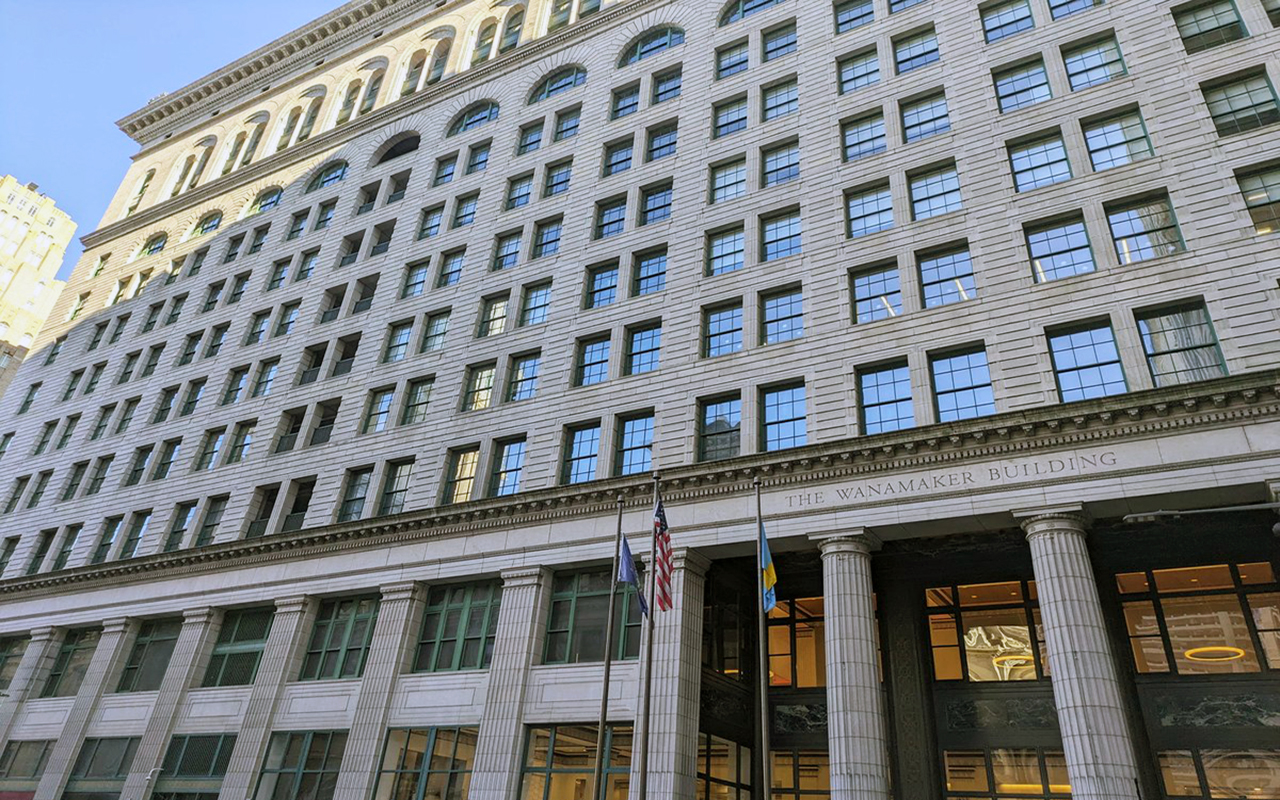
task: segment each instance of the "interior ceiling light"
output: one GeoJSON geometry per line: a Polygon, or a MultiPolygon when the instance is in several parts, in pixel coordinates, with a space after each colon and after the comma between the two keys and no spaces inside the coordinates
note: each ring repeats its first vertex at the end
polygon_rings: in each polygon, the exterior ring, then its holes
{"type": "Polygon", "coordinates": [[[1204,646],[1190,649],[1184,652],[1184,657],[1192,661],[1213,663],[1218,662],[1225,662],[1243,659],[1246,654],[1245,650],[1231,646],[1204,646]]]}

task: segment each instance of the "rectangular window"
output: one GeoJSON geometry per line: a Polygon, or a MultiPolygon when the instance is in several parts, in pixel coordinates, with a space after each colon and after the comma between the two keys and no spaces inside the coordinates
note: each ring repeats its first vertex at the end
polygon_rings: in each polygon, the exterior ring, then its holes
{"type": "Polygon", "coordinates": [[[798,111],[798,84],[794,79],[765,89],[762,94],[763,106],[762,120],[766,122],[798,111]]]}
{"type": "Polygon", "coordinates": [[[1021,193],[1070,179],[1072,175],[1067,153],[1060,132],[1030,141],[1009,145],[1008,150],[1016,189],[1021,193]]]}
{"type": "Polygon", "coordinates": [[[588,425],[571,427],[566,430],[566,436],[563,472],[563,483],[575,484],[593,480],[596,475],[598,461],[600,438],[600,427],[597,422],[588,425]]]}
{"type": "Polygon", "coordinates": [[[880,78],[880,71],[877,51],[874,46],[839,61],[837,65],[839,78],[839,90],[842,94],[851,92],[860,88],[878,83],[880,78]]]}
{"type": "Polygon", "coordinates": [[[887,182],[877,186],[860,190],[846,195],[847,226],[847,235],[852,239],[892,228],[894,222],[893,218],[892,197],[890,186],[887,182]]]}
{"type": "Polygon", "coordinates": [[[1152,156],[1154,152],[1147,134],[1145,123],[1140,112],[1135,109],[1090,122],[1083,125],[1086,143],[1094,170],[1099,171],[1123,165],[1152,156]]]}
{"type": "Polygon", "coordinates": [[[663,249],[636,255],[633,269],[632,296],[640,296],[661,291],[665,288],[665,283],[667,264],[667,250],[663,249]]]}
{"type": "Polygon", "coordinates": [[[512,210],[526,205],[530,202],[532,194],[533,178],[531,174],[508,180],[506,199],[504,205],[505,210],[512,210]]]}
{"type": "Polygon", "coordinates": [[[594,235],[594,239],[600,239],[621,233],[624,229],[627,207],[627,200],[625,196],[617,199],[597,203],[594,235]]]}
{"type": "Polygon", "coordinates": [[[1228,373],[1210,317],[1203,303],[1198,301],[1137,314],[1137,321],[1151,375],[1157,387],[1174,385],[1222,377],[1228,373]]]}
{"type": "Polygon", "coordinates": [[[886,151],[887,138],[883,113],[877,112],[842,124],[843,153],[845,161],[851,161],[886,151]]]}
{"type": "Polygon", "coordinates": [[[124,667],[116,692],[138,692],[159,690],[183,624],[180,618],[167,620],[150,620],[142,623],[124,667]]]}
{"type": "Polygon", "coordinates": [[[505,331],[508,315],[509,298],[506,294],[500,297],[492,297],[483,300],[477,337],[483,338],[500,334],[505,331]]]}
{"type": "Polygon", "coordinates": [[[857,371],[862,433],[868,435],[896,431],[914,427],[915,423],[911,390],[910,370],[905,362],[898,362],[857,371]]]}
{"type": "Polygon", "coordinates": [[[1102,39],[1062,51],[1071,89],[1076,91],[1095,86],[1125,75],[1127,72],[1119,46],[1113,35],[1102,39]]]}
{"type": "Polygon", "coordinates": [[[420,295],[424,293],[429,276],[430,268],[429,260],[424,260],[406,265],[405,276],[401,291],[401,298],[404,299],[420,295]]]}
{"type": "Polygon", "coordinates": [[[615,456],[614,474],[621,476],[646,473],[650,471],[652,462],[652,450],[654,434],[654,417],[651,413],[619,419],[617,435],[617,450],[615,456]]]}
{"type": "Polygon", "coordinates": [[[519,321],[521,327],[540,324],[548,320],[551,301],[551,281],[525,287],[522,302],[519,321]]]}
{"type": "Polygon", "coordinates": [[[870,23],[874,18],[874,3],[870,0],[843,0],[835,4],[835,33],[841,34],[870,23]]]}
{"type": "Polygon", "coordinates": [[[532,257],[537,258],[552,255],[558,252],[562,233],[562,219],[557,219],[541,222],[536,225],[532,253],[532,257]]]}
{"type": "Polygon", "coordinates": [[[314,230],[319,230],[327,228],[331,222],[336,208],[336,201],[327,201],[319,206],[317,218],[314,226],[314,230]]]}
{"type": "Polygon", "coordinates": [[[472,499],[480,449],[473,447],[451,451],[449,455],[449,465],[441,502],[445,505],[467,502],[472,499]]]}
{"type": "Polygon", "coordinates": [[[985,348],[976,348],[933,356],[930,360],[930,368],[933,381],[935,405],[939,422],[949,422],[994,414],[996,410],[985,348]]]}
{"type": "Polygon", "coordinates": [[[206,505],[204,516],[194,542],[194,547],[202,547],[212,543],[215,535],[224,515],[229,500],[229,496],[210,497],[206,505]]]}
{"type": "Polygon", "coordinates": [[[455,203],[455,209],[452,224],[453,229],[472,224],[474,222],[478,205],[479,193],[475,192],[458,198],[455,203]]]}
{"type": "Polygon", "coordinates": [[[802,249],[802,225],[799,211],[793,211],[761,218],[761,249],[762,261],[767,262],[799,254],[802,249]]]}
{"type": "Polygon", "coordinates": [[[443,206],[437,206],[432,208],[423,210],[420,217],[417,238],[421,240],[436,236],[439,232],[443,223],[444,210],[443,206]]]}
{"type": "Polygon", "coordinates": [[[768,187],[798,179],[800,175],[800,153],[799,144],[791,143],[763,151],[762,156],[763,167],[762,188],[768,187]]]}
{"type": "Polygon", "coordinates": [[[797,38],[797,29],[794,22],[781,27],[766,31],[763,35],[763,62],[767,62],[797,51],[798,47],[797,38]]]}
{"type": "Polygon", "coordinates": [[[1280,121],[1280,109],[1274,89],[1264,71],[1201,87],[1202,92],[1219,136],[1227,136],[1249,131],[1280,121]]]}
{"type": "Polygon", "coordinates": [[[628,330],[627,357],[625,364],[625,374],[630,375],[640,374],[656,370],[659,366],[661,339],[661,324],[628,330]]]}
{"type": "Polygon", "coordinates": [[[387,388],[374,390],[370,392],[365,415],[360,431],[365,434],[384,431],[388,426],[391,410],[394,400],[394,388],[387,388]]]}
{"type": "Polygon", "coordinates": [[[610,341],[607,337],[579,341],[575,379],[574,383],[578,386],[586,386],[604,382],[608,377],[610,341]]]}
{"type": "Polygon", "coordinates": [[[704,343],[703,352],[706,357],[715,357],[741,351],[743,344],[743,310],[741,302],[726,306],[721,306],[704,311],[704,343]]]}
{"type": "Polygon", "coordinates": [[[493,390],[496,367],[492,364],[469,367],[462,405],[462,411],[482,410],[490,407],[493,402],[493,390]]]}
{"type": "Polygon", "coordinates": [[[196,471],[212,469],[215,465],[225,438],[226,428],[218,428],[206,432],[202,449],[194,467],[196,471]]]}
{"type": "Polygon", "coordinates": [[[762,335],[762,344],[768,345],[792,340],[803,336],[803,301],[802,292],[798,289],[790,289],[762,296],[761,303],[762,335]]]}
{"type": "Polygon", "coordinates": [[[1247,33],[1232,0],[1211,0],[1174,9],[1175,22],[1187,53],[1194,53],[1244,38],[1247,33]]]}
{"type": "Polygon", "coordinates": [[[855,322],[861,324],[902,315],[902,301],[899,274],[895,263],[884,265],[858,271],[852,274],[852,288],[855,322]]]}
{"type": "Polygon", "coordinates": [[[718,104],[714,108],[714,123],[713,134],[715,138],[720,138],[745,129],[748,125],[748,100],[744,97],[718,104]]]}
{"type": "MultiPolygon", "coordinates": [[[[466,174],[473,174],[485,170],[488,163],[490,152],[490,146],[487,142],[470,148],[466,170],[466,174]]],[[[392,202],[389,197],[388,202],[392,202]]]]}
{"type": "Polygon", "coordinates": [[[373,467],[347,470],[342,498],[336,519],[338,523],[353,521],[362,517],[370,490],[373,473],[373,467]]]}
{"type": "Polygon", "coordinates": [[[271,798],[306,797],[310,800],[333,800],[340,766],[347,742],[347,731],[308,731],[304,732],[277,732],[272,734],[253,800],[271,800],[271,798]]]}
{"type": "MultiPolygon", "coordinates": [[[[13,740],[8,742],[4,750],[0,755],[0,780],[5,781],[14,796],[31,797],[43,773],[49,756],[57,740],[13,740]],[[28,791],[23,792],[14,791],[24,782],[28,791]]],[[[20,642],[25,646],[26,640],[8,640],[12,642],[20,642]]],[[[0,643],[2,649],[5,643],[0,643]]]]}
{"type": "Polygon", "coordinates": [[[1034,21],[1028,0],[1009,0],[981,9],[981,15],[986,43],[992,43],[1034,27],[1034,21]]]}
{"type": "Polygon", "coordinates": [[[611,114],[612,118],[616,120],[637,112],[640,106],[640,88],[638,84],[621,89],[615,90],[612,97],[611,114]]]}
{"type": "Polygon", "coordinates": [[[611,304],[617,299],[618,279],[618,266],[602,266],[591,268],[588,272],[588,292],[586,300],[586,307],[590,309],[602,307],[611,304]]]}
{"type": "Polygon", "coordinates": [[[543,193],[543,197],[552,197],[567,192],[570,185],[572,174],[572,160],[568,160],[559,163],[548,165],[546,169],[543,193]]]}
{"type": "MultiPolygon", "coordinates": [[[[327,600],[321,604],[315,620],[299,677],[300,681],[353,678],[359,678],[363,673],[378,613],[379,597],[371,596],[327,600]]],[[[268,753],[268,764],[272,760],[268,753]]]]}
{"type": "Polygon", "coordinates": [[[1104,0],[1049,0],[1049,4],[1052,17],[1055,20],[1102,5],[1104,0]]]}
{"type": "Polygon", "coordinates": [[[722,79],[749,69],[749,48],[746,40],[722,48],[716,52],[716,79],[722,79]]]}
{"type": "Polygon", "coordinates": [[[425,421],[435,380],[431,378],[414,379],[409,382],[405,404],[400,423],[402,425],[416,424],[425,421]]]}
{"type": "Polygon", "coordinates": [[[741,399],[737,395],[700,401],[699,428],[699,461],[712,461],[735,457],[740,454],[741,417],[741,399]]]}
{"type": "Polygon", "coordinates": [[[381,495],[377,511],[378,516],[385,516],[403,513],[408,493],[408,488],[413,466],[413,460],[389,463],[384,476],[381,495]]]}
{"type": "Polygon", "coordinates": [[[807,445],[806,404],[805,385],[800,384],[761,390],[762,450],[768,452],[807,445]]]}
{"type": "Polygon", "coordinates": [[[678,124],[670,123],[649,130],[646,157],[646,161],[653,161],[676,154],[678,141],[678,124]]]}
{"type": "Polygon", "coordinates": [[[1042,59],[1037,58],[1032,62],[994,72],[993,76],[998,103],[1001,112],[1006,113],[1053,98],[1044,64],[1042,59]]]}
{"type": "Polygon", "coordinates": [[[1128,264],[1174,254],[1185,250],[1170,198],[1166,194],[1139,200],[1124,201],[1117,204],[1109,204],[1105,207],[1116,253],[1122,264],[1128,264]]]}
{"type": "Polygon", "coordinates": [[[87,738],[81,747],[71,771],[63,797],[70,798],[92,798],[119,794],[125,779],[129,774],[140,738],[87,738]],[[83,791],[95,786],[100,792],[83,791]]]}
{"type": "Polygon", "coordinates": [[[901,104],[904,143],[909,143],[949,131],[951,127],[947,102],[944,93],[939,93],[901,104]]]}
{"type": "Polygon", "coordinates": [[[412,671],[416,673],[433,673],[488,669],[492,658],[502,595],[501,583],[495,580],[468,584],[432,586],[427,597],[422,626],[417,643],[412,671]]]}
{"type": "Polygon", "coordinates": [[[1039,283],[1091,272],[1096,268],[1083,218],[1077,216],[1069,219],[1027,226],[1024,230],[1028,245],[1034,279],[1039,283]]]}
{"type": "Polygon", "coordinates": [[[80,629],[67,632],[58,650],[40,695],[41,698],[65,697],[74,697],[79,690],[99,641],[102,632],[98,629],[80,629]]]}
{"type": "Polygon", "coordinates": [[[1061,402],[1070,402],[1125,393],[1127,389],[1122,363],[1111,326],[1103,323],[1055,331],[1048,334],[1048,342],[1061,402]]]}
{"type": "Polygon", "coordinates": [[[436,284],[437,288],[442,288],[456,284],[460,280],[462,271],[465,264],[465,249],[444,254],[436,284]]]}
{"type": "MultiPolygon", "coordinates": [[[[522,783],[525,788],[521,797],[530,800],[557,800],[559,788],[566,786],[586,786],[593,780],[593,770],[596,762],[597,724],[590,724],[529,727],[526,734],[524,767],[522,771],[522,783]]],[[[605,741],[607,760],[602,768],[601,798],[620,798],[626,796],[630,779],[633,730],[632,725],[610,724],[607,729],[605,741]]],[[[602,643],[605,635],[601,631],[597,636],[602,643]]]]}
{"type": "Polygon", "coordinates": [[[918,221],[961,209],[962,203],[958,173],[953,163],[921,174],[909,175],[909,186],[914,219],[918,221]]]}
{"type": "Polygon", "coordinates": [[[455,174],[457,162],[457,155],[442,158],[437,160],[432,185],[439,186],[451,182],[455,174]]]}
{"type": "Polygon", "coordinates": [[[630,169],[632,165],[634,148],[632,140],[613,144],[606,147],[603,174],[607,177],[630,169]]]}
{"type": "Polygon", "coordinates": [[[543,124],[540,120],[539,122],[527,125],[520,129],[517,150],[517,155],[522,155],[539,149],[542,140],[543,130],[543,124]]]}
{"type": "Polygon", "coordinates": [[[679,97],[682,89],[682,70],[678,67],[671,70],[654,75],[652,87],[652,103],[656,104],[679,97]]]}
{"type": "Polygon", "coordinates": [[[513,402],[530,399],[536,395],[540,366],[540,354],[536,354],[514,357],[509,368],[506,401],[513,402]]]}
{"type": "MultiPolygon", "coordinates": [[[[607,570],[576,573],[557,573],[552,580],[551,608],[548,617],[543,657],[543,664],[570,664],[603,662],[605,655],[606,621],[608,617],[608,600],[613,578],[607,570]]],[[[619,589],[612,626],[615,634],[613,640],[615,648],[611,660],[633,660],[639,657],[641,618],[634,588],[627,586],[619,589]]],[[[593,731],[590,736],[593,742],[596,736],[593,731]]]]}
{"type": "Polygon", "coordinates": [[[741,227],[708,235],[707,251],[708,271],[709,275],[714,276],[736,271],[745,265],[745,230],[741,227]]]}
{"type": "Polygon", "coordinates": [[[744,158],[730,163],[711,168],[711,177],[710,202],[715,203],[731,200],[746,194],[746,162],[744,158]]]}
{"type": "Polygon", "coordinates": [[[1273,233],[1280,229],[1280,167],[1271,167],[1237,176],[1238,183],[1257,235],[1263,235],[1273,233]]]}
{"type": "Polygon", "coordinates": [[[967,245],[962,247],[918,255],[921,284],[925,307],[929,308],[972,299],[977,296],[972,263],[967,245]]]}
{"type": "Polygon", "coordinates": [[[474,766],[479,727],[434,727],[418,729],[391,729],[388,733],[374,798],[414,798],[415,787],[430,787],[428,798],[466,798],[474,766]]]}
{"type": "Polygon", "coordinates": [[[930,28],[910,36],[894,40],[895,60],[898,74],[902,74],[938,61],[940,57],[939,47],[935,30],[930,28]]]}
{"type": "Polygon", "coordinates": [[[580,109],[573,109],[561,112],[556,115],[555,127],[553,135],[553,140],[558,142],[572,137],[577,135],[580,123],[580,109]]]}
{"type": "Polygon", "coordinates": [[[642,190],[640,218],[639,225],[645,225],[652,224],[669,218],[671,214],[673,191],[672,183],[669,182],[642,190]]]}
{"type": "Polygon", "coordinates": [[[495,443],[495,452],[490,477],[489,496],[493,497],[513,495],[519,492],[525,459],[526,443],[524,439],[495,443]]]}

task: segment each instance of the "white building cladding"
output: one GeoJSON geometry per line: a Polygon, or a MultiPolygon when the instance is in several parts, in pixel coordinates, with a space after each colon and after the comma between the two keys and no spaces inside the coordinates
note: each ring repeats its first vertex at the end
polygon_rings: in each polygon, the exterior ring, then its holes
{"type": "MultiPolygon", "coordinates": [[[[1122,515],[1162,508],[1224,508],[1276,500],[1280,482],[1278,35],[1274,0],[1198,3],[1066,0],[872,2],[452,2],[431,9],[403,0],[354,2],[122,120],[142,148],[0,409],[0,791],[7,797],[435,798],[563,798],[589,795],[615,497],[641,552],[658,471],[677,548],[673,609],[658,621],[652,796],[751,797],[754,480],[759,478],[784,601],[768,626],[775,798],[1280,797],[1280,566],[1269,511],[1238,511],[1127,525],[1122,515]]],[[[607,797],[627,796],[642,635],[629,597],[614,672],[607,797]]]]}

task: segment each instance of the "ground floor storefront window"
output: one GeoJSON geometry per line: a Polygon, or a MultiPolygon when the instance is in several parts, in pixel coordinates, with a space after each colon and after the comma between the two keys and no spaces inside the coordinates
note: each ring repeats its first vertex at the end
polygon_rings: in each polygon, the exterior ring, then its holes
{"type": "Polygon", "coordinates": [[[945,781],[948,800],[959,800],[963,798],[1037,798],[1043,800],[1072,797],[1063,752],[1031,748],[991,748],[979,750],[944,750],[945,781]]]}
{"type": "MultiPolygon", "coordinates": [[[[529,727],[527,734],[520,800],[584,800],[590,797],[596,759],[598,726],[589,724],[529,727]]],[[[631,725],[610,725],[606,733],[605,746],[607,757],[599,800],[628,800],[633,732],[631,725]]]]}
{"type": "Polygon", "coordinates": [[[1166,794],[1171,797],[1204,798],[1246,798],[1262,800],[1274,800],[1280,797],[1280,750],[1234,749],[1213,748],[1209,749],[1165,751],[1158,754],[1159,765],[1166,794]]]}

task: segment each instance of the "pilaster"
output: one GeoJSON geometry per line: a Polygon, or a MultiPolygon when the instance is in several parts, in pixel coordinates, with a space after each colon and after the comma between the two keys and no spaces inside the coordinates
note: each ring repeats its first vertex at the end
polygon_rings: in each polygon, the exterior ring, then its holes
{"type": "Polygon", "coordinates": [[[502,573],[503,592],[493,655],[489,672],[489,684],[484,713],[479,730],[475,764],[469,796],[473,800],[507,800],[514,795],[520,773],[524,734],[523,713],[530,669],[540,657],[543,645],[552,575],[550,570],[544,567],[506,570],[502,573]]]}
{"type": "Polygon", "coordinates": [[[1030,545],[1054,693],[1061,729],[1068,774],[1076,800],[1137,800],[1140,796],[1134,747],[1125,712],[1122,688],[1104,621],[1099,596],[1086,545],[1087,520],[1079,505],[1015,512],[1030,545]]]}
{"type": "Polygon", "coordinates": [[[180,706],[196,678],[205,644],[212,637],[217,635],[222,613],[208,607],[186,610],[181,629],[144,732],[135,754],[133,763],[121,793],[122,797],[146,800],[151,783],[151,772],[162,764],[180,706]]]}
{"type": "Polygon", "coordinates": [[[224,800],[244,800],[250,796],[267,742],[272,731],[272,724],[284,686],[297,671],[302,648],[315,617],[317,603],[310,597],[296,596],[277,600],[270,633],[260,661],[258,670],[219,796],[224,800]]]}
{"type": "Polygon", "coordinates": [[[43,627],[32,630],[27,645],[14,676],[5,692],[7,697],[0,698],[0,753],[4,749],[20,708],[33,695],[39,679],[48,673],[65,636],[65,629],[53,627],[43,627]]]}
{"type": "Polygon", "coordinates": [[[113,618],[104,622],[100,638],[57,740],[48,758],[44,772],[34,796],[34,800],[53,800],[61,795],[82,743],[85,731],[96,707],[108,684],[119,677],[130,645],[136,632],[136,621],[125,618],[113,618]]]}
{"type": "MultiPolygon", "coordinates": [[[[672,551],[673,569],[671,581],[672,609],[667,612],[655,611],[653,674],[651,701],[647,793],[650,798],[679,798],[696,796],[696,787],[702,659],[702,636],[705,577],[711,562],[691,550],[683,548],[672,551]]],[[[631,783],[633,795],[638,791],[638,739],[633,751],[631,783]]],[[[636,737],[648,735],[643,720],[637,720],[636,737]]],[[[647,642],[642,641],[642,654],[647,642]]]]}
{"type": "Polygon", "coordinates": [[[879,539],[861,527],[840,532],[813,534],[808,537],[819,545],[822,554],[825,628],[831,796],[853,800],[890,800],[886,722],[880,676],[871,554],[880,548],[879,539]]]}
{"type": "Polygon", "coordinates": [[[424,601],[422,586],[413,582],[401,582],[382,587],[380,605],[344,755],[344,764],[353,767],[340,772],[335,789],[334,800],[364,800],[370,796],[379,765],[378,761],[386,735],[390,701],[395,682],[404,665],[406,642],[410,634],[415,607],[424,601]]]}

